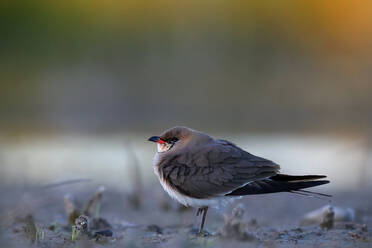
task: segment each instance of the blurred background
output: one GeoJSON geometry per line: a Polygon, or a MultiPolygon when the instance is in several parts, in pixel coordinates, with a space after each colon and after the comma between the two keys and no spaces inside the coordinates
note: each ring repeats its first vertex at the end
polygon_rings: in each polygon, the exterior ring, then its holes
{"type": "Polygon", "coordinates": [[[124,191],[139,182],[145,185],[155,184],[160,188],[152,171],[152,158],[156,149],[154,145],[146,142],[147,138],[175,125],[184,125],[234,142],[251,153],[269,158],[282,165],[282,173],[328,174],[332,182],[327,188],[335,190],[358,189],[370,185],[372,154],[371,138],[372,134],[372,1],[325,1],[321,0],[305,1],[165,1],[114,1],[78,0],[48,1],[36,0],[32,1],[0,1],[0,173],[1,187],[13,185],[42,185],[66,180],[84,178],[124,191]]]}

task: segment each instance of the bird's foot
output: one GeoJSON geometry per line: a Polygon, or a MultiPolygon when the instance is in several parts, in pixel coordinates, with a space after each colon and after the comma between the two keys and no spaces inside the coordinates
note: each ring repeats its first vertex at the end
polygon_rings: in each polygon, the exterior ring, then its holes
{"type": "Polygon", "coordinates": [[[196,215],[197,216],[198,216],[203,212],[203,208],[198,208],[196,215]]]}
{"type": "Polygon", "coordinates": [[[202,213],[208,209],[208,207],[201,207],[197,209],[197,210],[196,216],[198,216],[202,214],[202,213]]]}
{"type": "Polygon", "coordinates": [[[192,234],[198,237],[205,237],[212,236],[212,234],[206,230],[201,230],[198,228],[193,228],[190,230],[190,234],[192,234]]]}
{"type": "Polygon", "coordinates": [[[200,237],[208,237],[212,235],[212,234],[205,230],[200,230],[202,231],[199,231],[196,235],[200,237]]]}

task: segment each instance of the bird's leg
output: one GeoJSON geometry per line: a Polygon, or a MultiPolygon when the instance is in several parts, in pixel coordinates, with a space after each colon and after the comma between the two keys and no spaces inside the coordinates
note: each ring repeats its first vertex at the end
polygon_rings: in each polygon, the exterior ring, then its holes
{"type": "Polygon", "coordinates": [[[202,217],[201,226],[200,224],[199,234],[203,234],[203,230],[206,217],[207,211],[208,211],[208,207],[201,207],[203,208],[199,208],[198,211],[199,215],[201,212],[203,213],[202,217]],[[199,212],[200,209],[200,213],[199,212]]]}
{"type": "Polygon", "coordinates": [[[199,216],[203,211],[203,207],[199,208],[198,209],[196,215],[197,216],[199,216]]]}

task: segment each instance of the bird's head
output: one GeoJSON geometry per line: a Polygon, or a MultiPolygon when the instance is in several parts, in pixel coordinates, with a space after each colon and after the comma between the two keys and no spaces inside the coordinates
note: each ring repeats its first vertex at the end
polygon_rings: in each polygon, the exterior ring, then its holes
{"type": "Polygon", "coordinates": [[[202,146],[214,140],[213,138],[201,132],[186,127],[178,126],[169,129],[165,131],[159,136],[153,136],[148,139],[148,141],[156,142],[158,147],[158,153],[164,153],[169,151],[180,152],[187,152],[191,151],[196,150],[202,146]]]}
{"type": "Polygon", "coordinates": [[[194,135],[195,131],[189,128],[185,127],[181,127],[177,126],[179,127],[174,127],[165,131],[159,136],[153,136],[148,139],[148,141],[151,141],[157,143],[157,149],[159,153],[167,152],[167,151],[179,148],[189,143],[190,138],[194,135]]]}

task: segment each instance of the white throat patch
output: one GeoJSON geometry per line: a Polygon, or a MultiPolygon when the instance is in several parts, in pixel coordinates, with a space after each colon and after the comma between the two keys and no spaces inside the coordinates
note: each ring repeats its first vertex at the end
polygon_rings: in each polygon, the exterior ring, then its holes
{"type": "Polygon", "coordinates": [[[161,153],[162,152],[168,151],[172,146],[171,144],[167,143],[161,144],[157,143],[157,151],[161,153]]]}

